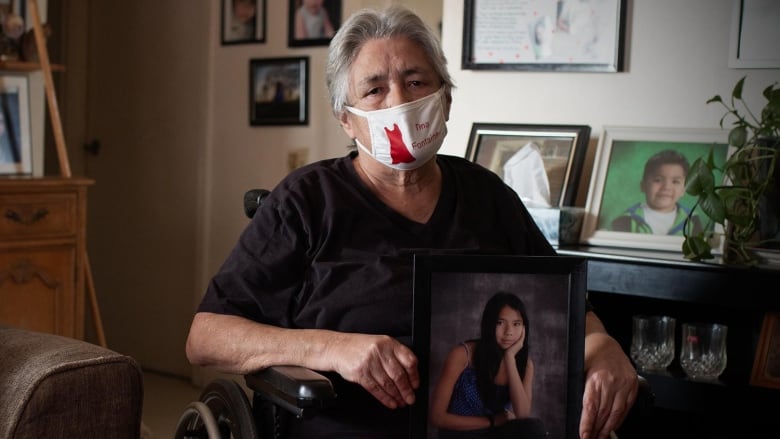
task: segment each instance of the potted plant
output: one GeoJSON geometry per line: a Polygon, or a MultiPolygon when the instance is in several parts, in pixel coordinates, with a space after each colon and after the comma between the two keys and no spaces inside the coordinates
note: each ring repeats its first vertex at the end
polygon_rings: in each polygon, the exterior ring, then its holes
{"type": "MultiPolygon", "coordinates": [[[[729,145],[735,149],[720,169],[716,166],[711,153],[708,158],[699,158],[691,165],[687,179],[686,192],[698,198],[689,215],[684,232],[683,253],[685,258],[698,261],[713,258],[712,252],[714,233],[711,227],[704,227],[705,231],[694,234],[691,219],[695,211],[701,211],[711,225],[720,224],[725,229],[725,239],[723,259],[724,263],[753,265],[759,261],[757,254],[750,249],[759,244],[757,236],[761,219],[759,209],[766,201],[767,192],[773,187],[780,147],[780,89],[775,82],[762,90],[767,102],[759,115],[753,113],[742,98],[745,76],[736,83],[729,101],[724,101],[718,94],[706,102],[720,104],[727,110],[719,122],[722,129],[727,120],[732,120],[728,138],[729,145]],[[723,185],[715,181],[714,174],[717,169],[725,176],[723,185]]],[[[776,203],[779,194],[773,193],[768,201],[776,203]]]]}

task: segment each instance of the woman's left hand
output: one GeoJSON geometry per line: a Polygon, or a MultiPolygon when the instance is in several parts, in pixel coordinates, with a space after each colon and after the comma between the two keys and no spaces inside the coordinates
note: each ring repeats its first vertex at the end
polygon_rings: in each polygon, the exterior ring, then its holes
{"type": "MultiPolygon", "coordinates": [[[[619,427],[633,405],[637,395],[638,387],[638,379],[636,371],[618,343],[604,331],[589,332],[585,340],[585,368],[586,378],[583,399],[583,407],[579,431],[581,439],[607,439],[610,433],[619,427]]],[[[596,321],[600,327],[600,322],[596,321]]]]}

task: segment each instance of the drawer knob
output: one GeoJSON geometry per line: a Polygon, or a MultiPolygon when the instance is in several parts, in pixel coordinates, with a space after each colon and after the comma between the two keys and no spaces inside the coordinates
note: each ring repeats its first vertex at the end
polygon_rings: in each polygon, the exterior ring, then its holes
{"type": "Polygon", "coordinates": [[[39,221],[48,215],[49,211],[45,208],[40,208],[31,215],[25,218],[19,213],[15,211],[11,210],[7,210],[5,216],[12,221],[25,225],[30,225],[35,223],[39,221]]]}

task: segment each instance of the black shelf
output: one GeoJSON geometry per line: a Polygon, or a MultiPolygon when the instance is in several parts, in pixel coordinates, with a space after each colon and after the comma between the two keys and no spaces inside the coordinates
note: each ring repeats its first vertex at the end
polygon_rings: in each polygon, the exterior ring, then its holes
{"type": "Polygon", "coordinates": [[[559,247],[558,254],[588,258],[588,298],[609,332],[615,337],[627,353],[630,349],[632,325],[631,317],[636,314],[656,314],[669,315],[677,319],[676,350],[675,359],[665,373],[644,373],[655,395],[655,406],[653,413],[654,437],[719,438],[780,437],[780,390],[751,386],[750,377],[764,314],[768,311],[780,310],[780,269],[776,266],[738,267],[717,263],[687,262],[679,253],[617,249],[583,246],[559,247]],[[727,346],[728,365],[717,382],[696,382],[687,378],[678,364],[681,323],[695,321],[721,323],[729,327],[727,346]],[[763,431],[773,431],[772,435],[764,435],[763,431]]]}

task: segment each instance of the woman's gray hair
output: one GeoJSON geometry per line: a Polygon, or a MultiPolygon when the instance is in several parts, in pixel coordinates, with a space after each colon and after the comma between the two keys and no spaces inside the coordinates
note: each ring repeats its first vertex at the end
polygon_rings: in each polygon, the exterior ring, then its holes
{"type": "Polygon", "coordinates": [[[363,44],[370,40],[394,37],[405,37],[419,44],[424,51],[444,85],[446,93],[450,93],[453,83],[447,68],[447,62],[436,34],[412,10],[399,6],[392,6],[383,10],[364,9],[355,13],[346,21],[331,40],[326,71],[326,81],[334,114],[339,117],[347,104],[349,70],[363,44]]]}

